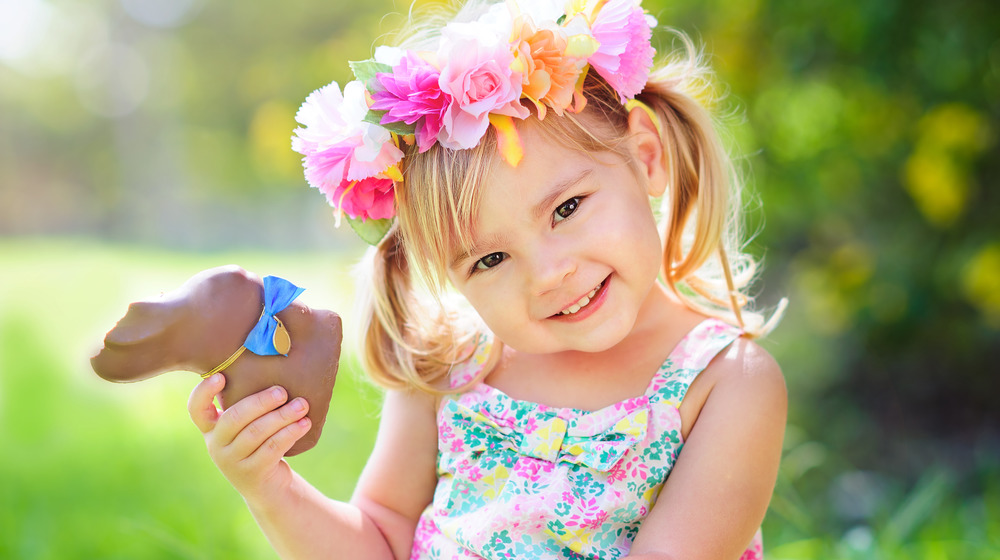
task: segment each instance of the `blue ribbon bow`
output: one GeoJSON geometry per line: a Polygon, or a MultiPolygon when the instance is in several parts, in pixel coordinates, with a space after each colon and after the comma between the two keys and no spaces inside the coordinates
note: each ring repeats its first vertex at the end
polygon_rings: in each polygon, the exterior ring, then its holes
{"type": "Polygon", "coordinates": [[[264,293],[264,312],[245,340],[244,345],[247,349],[256,354],[262,356],[282,354],[274,347],[274,336],[280,321],[274,316],[293,302],[304,290],[279,277],[273,276],[268,276],[263,279],[264,293]]]}

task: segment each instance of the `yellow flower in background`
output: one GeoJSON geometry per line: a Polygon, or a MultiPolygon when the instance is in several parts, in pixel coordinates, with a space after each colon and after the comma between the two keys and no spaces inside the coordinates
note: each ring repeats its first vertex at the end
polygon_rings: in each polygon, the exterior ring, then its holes
{"type": "Polygon", "coordinates": [[[268,101],[259,106],[253,115],[249,129],[248,142],[256,171],[265,177],[290,182],[296,180],[301,172],[299,159],[295,153],[288,150],[288,140],[285,133],[294,121],[295,108],[289,104],[276,101],[268,101]]]}
{"type": "Polygon", "coordinates": [[[948,227],[963,213],[969,197],[970,181],[968,172],[960,166],[944,151],[932,150],[919,150],[910,156],[904,167],[905,183],[908,192],[925,218],[933,225],[944,228],[948,227]]]}
{"type": "Polygon", "coordinates": [[[956,103],[941,105],[930,110],[918,123],[918,136],[914,151],[903,166],[903,183],[919,210],[930,223],[941,228],[948,228],[962,215],[974,190],[971,167],[975,160],[990,144],[991,131],[987,120],[979,113],[966,105],[956,103]]]}
{"type": "Polygon", "coordinates": [[[983,248],[971,258],[963,271],[962,278],[962,286],[964,294],[971,304],[978,308],[984,315],[988,323],[995,328],[1000,328],[1000,242],[995,242],[983,248]]]}

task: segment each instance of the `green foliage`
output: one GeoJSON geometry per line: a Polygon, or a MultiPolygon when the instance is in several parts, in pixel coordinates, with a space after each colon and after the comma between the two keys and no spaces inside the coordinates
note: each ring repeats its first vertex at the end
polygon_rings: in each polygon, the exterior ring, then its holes
{"type": "Polygon", "coordinates": [[[415,125],[408,125],[404,122],[398,121],[382,123],[382,119],[389,111],[369,110],[365,116],[364,121],[374,124],[378,124],[387,130],[398,135],[413,135],[415,132],[415,125]]]}
{"type": "Polygon", "coordinates": [[[392,68],[388,65],[377,62],[373,59],[361,61],[353,61],[348,63],[356,79],[362,82],[369,91],[377,91],[381,88],[376,79],[378,73],[391,73],[392,68]]]}
{"type": "Polygon", "coordinates": [[[356,234],[364,241],[370,245],[377,245],[380,240],[385,237],[392,225],[392,220],[388,219],[372,219],[364,220],[345,217],[345,219],[356,234]]]}

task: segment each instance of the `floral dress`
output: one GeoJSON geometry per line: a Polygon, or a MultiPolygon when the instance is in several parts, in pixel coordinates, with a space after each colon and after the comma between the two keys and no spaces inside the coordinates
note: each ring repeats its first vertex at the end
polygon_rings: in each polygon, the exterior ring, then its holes
{"type": "MultiPolygon", "coordinates": [[[[433,501],[419,519],[412,551],[412,560],[495,559],[617,559],[627,556],[633,541],[682,449],[681,420],[678,408],[692,381],[718,353],[740,336],[742,331],[716,319],[707,319],[685,336],[657,371],[644,394],[595,411],[551,407],[514,399],[483,382],[443,402],[438,415],[438,480],[433,501]]],[[[454,371],[450,380],[454,387],[470,381],[481,369],[488,354],[488,342],[482,339],[472,359],[454,371]]],[[[756,560],[763,556],[759,530],[740,560],[756,560]]]]}

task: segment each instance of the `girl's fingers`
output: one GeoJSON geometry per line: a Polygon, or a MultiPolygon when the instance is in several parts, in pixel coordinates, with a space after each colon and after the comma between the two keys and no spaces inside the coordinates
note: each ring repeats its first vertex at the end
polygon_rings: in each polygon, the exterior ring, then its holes
{"type": "Polygon", "coordinates": [[[307,416],[286,425],[266,440],[245,460],[252,465],[269,465],[281,460],[287,451],[302,437],[308,432],[311,426],[311,421],[307,416]]]}
{"type": "Polygon", "coordinates": [[[280,458],[306,431],[298,432],[300,426],[296,426],[297,422],[304,417],[308,410],[308,403],[301,397],[295,399],[283,406],[256,419],[246,426],[235,438],[229,446],[236,456],[247,457],[262,449],[268,453],[284,447],[276,456],[280,458]]]}
{"type": "MultiPolygon", "coordinates": [[[[236,439],[238,435],[260,418],[284,404],[287,398],[287,394],[281,386],[275,386],[244,398],[227,409],[221,416],[215,426],[213,439],[220,446],[228,446],[236,439]]],[[[263,427],[258,425],[252,430],[256,431],[263,427]]]]}
{"type": "Polygon", "coordinates": [[[225,378],[223,374],[217,373],[203,381],[194,388],[189,398],[188,405],[189,414],[193,422],[203,434],[212,430],[218,420],[220,413],[214,402],[215,397],[220,393],[225,385],[225,378]]]}

